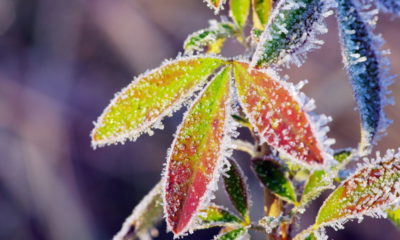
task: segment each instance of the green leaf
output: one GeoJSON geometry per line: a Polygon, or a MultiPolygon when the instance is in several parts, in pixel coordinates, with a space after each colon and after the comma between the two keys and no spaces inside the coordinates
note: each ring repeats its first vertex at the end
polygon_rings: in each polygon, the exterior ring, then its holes
{"type": "Polygon", "coordinates": [[[250,6],[250,0],[230,0],[230,15],[234,21],[236,25],[242,28],[245,26],[249,14],[250,6]]]}
{"type": "Polygon", "coordinates": [[[117,240],[128,240],[143,239],[147,239],[156,222],[162,219],[163,212],[161,192],[162,186],[159,182],[143,199],[135,208],[132,213],[125,221],[122,228],[118,234],[112,239],[117,240]]]}
{"type": "Polygon", "coordinates": [[[253,24],[256,29],[263,30],[265,25],[267,24],[272,10],[274,0],[252,0],[253,16],[253,24]]]}
{"type": "MultiPolygon", "coordinates": [[[[311,201],[318,197],[324,191],[328,189],[332,189],[334,187],[333,183],[333,179],[337,173],[337,169],[335,168],[328,172],[324,170],[316,170],[312,172],[307,181],[304,188],[300,203],[300,205],[304,206],[311,201]]],[[[334,158],[340,163],[347,159],[352,153],[350,150],[344,149],[345,150],[340,150],[334,154],[334,158]]]]}
{"type": "Polygon", "coordinates": [[[222,22],[218,22],[212,19],[208,28],[201,30],[195,32],[188,36],[184,43],[185,54],[192,54],[195,52],[202,52],[207,49],[207,53],[219,53],[225,39],[234,35],[236,31],[234,24],[226,21],[222,22]]]}
{"type": "Polygon", "coordinates": [[[400,228],[400,208],[396,208],[398,209],[391,210],[387,210],[388,218],[394,223],[396,227],[400,228]]]}
{"type": "Polygon", "coordinates": [[[220,206],[217,206],[214,205],[210,206],[204,210],[200,210],[200,212],[199,217],[200,221],[197,225],[196,229],[211,228],[209,227],[220,226],[226,226],[234,224],[239,224],[243,221],[235,215],[229,211],[220,206]]]}
{"type": "Polygon", "coordinates": [[[280,152],[282,156],[294,162],[310,167],[320,167],[328,163],[333,160],[330,148],[331,140],[326,137],[327,127],[323,125],[329,122],[329,118],[323,115],[318,116],[314,113],[312,117],[309,111],[313,110],[313,102],[305,97],[295,86],[286,81],[280,80],[278,76],[270,69],[265,71],[250,69],[248,64],[244,62],[234,62],[234,73],[235,81],[239,103],[254,129],[259,135],[261,139],[280,152]]]}
{"type": "Polygon", "coordinates": [[[228,195],[234,206],[238,211],[244,218],[247,223],[250,221],[249,217],[250,199],[249,201],[248,187],[244,176],[242,171],[237,163],[233,159],[229,159],[230,169],[223,176],[224,181],[225,189],[228,195]]]}
{"type": "Polygon", "coordinates": [[[207,78],[219,67],[226,61],[217,58],[197,56],[193,57],[182,58],[172,61],[167,62],[160,67],[152,71],[146,73],[138,77],[130,84],[114,97],[110,104],[98,119],[92,134],[92,145],[95,147],[119,142],[123,142],[129,139],[134,140],[146,131],[151,133],[150,128],[159,126],[161,119],[179,109],[183,102],[187,100],[193,93],[206,83],[207,78]]]}
{"type": "Polygon", "coordinates": [[[252,161],[252,167],[255,172],[257,176],[265,187],[267,188],[278,197],[286,201],[293,203],[297,205],[296,193],[291,181],[286,177],[284,168],[282,167],[272,159],[256,159],[252,161]]]}
{"type": "Polygon", "coordinates": [[[230,98],[231,100],[231,84],[230,67],[222,69],[209,84],[193,104],[185,115],[183,122],[178,130],[168,157],[165,175],[165,182],[164,197],[165,211],[168,228],[174,233],[176,237],[186,232],[191,226],[192,221],[195,217],[200,209],[207,205],[223,165],[224,156],[227,146],[223,144],[229,136],[227,124],[231,113],[230,98]]]}
{"type": "Polygon", "coordinates": [[[237,240],[239,239],[247,233],[247,229],[245,228],[240,228],[233,230],[222,234],[216,237],[215,240],[237,240]]]}
{"type": "Polygon", "coordinates": [[[333,188],[333,174],[329,175],[323,170],[315,170],[310,176],[308,180],[305,185],[301,199],[300,204],[300,205],[304,206],[308,203],[316,198],[325,190],[333,188]]]}
{"type": "Polygon", "coordinates": [[[273,12],[257,47],[252,60],[252,66],[261,67],[268,67],[271,65],[278,65],[294,63],[298,66],[304,61],[305,54],[310,50],[319,47],[323,42],[316,39],[316,34],[328,32],[323,22],[326,13],[331,6],[333,1],[319,0],[280,0],[277,4],[273,12]]]}
{"type": "Polygon", "coordinates": [[[335,152],[334,157],[337,162],[341,163],[348,159],[351,155],[352,154],[352,150],[350,149],[341,149],[343,150],[339,150],[335,152]]]}
{"type": "Polygon", "coordinates": [[[400,153],[394,154],[394,150],[389,150],[385,157],[381,158],[377,153],[377,159],[372,161],[361,168],[340,185],[336,189],[326,200],[320,209],[316,219],[315,228],[327,225],[332,225],[337,227],[348,220],[354,218],[360,218],[364,215],[374,215],[379,214],[381,210],[397,201],[400,196],[400,153]]]}

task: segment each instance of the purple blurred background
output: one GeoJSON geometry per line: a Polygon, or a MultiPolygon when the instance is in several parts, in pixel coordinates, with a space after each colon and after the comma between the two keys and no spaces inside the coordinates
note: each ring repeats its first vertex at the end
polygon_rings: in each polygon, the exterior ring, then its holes
{"type": "MultiPolygon", "coordinates": [[[[153,137],[143,136],[137,142],[102,148],[95,151],[91,148],[89,135],[95,121],[115,93],[130,82],[133,77],[148,69],[155,68],[166,58],[174,58],[180,50],[186,36],[192,32],[208,25],[207,20],[211,18],[219,19],[199,0],[0,0],[0,239],[66,239],[111,239],[133,208],[159,179],[165,159],[167,149],[172,141],[172,135],[181,120],[182,111],[165,120],[165,130],[156,132],[153,137]]],[[[322,49],[313,52],[309,55],[307,63],[300,69],[294,67],[286,72],[294,82],[308,78],[310,82],[304,89],[308,96],[315,98],[318,112],[333,116],[330,136],[337,139],[336,148],[356,145],[359,138],[359,122],[351,92],[342,65],[335,20],[329,16],[328,25],[330,32],[322,37],[326,42],[322,49]]],[[[362,223],[346,223],[346,230],[336,232],[328,230],[333,239],[400,239],[400,234],[388,220],[367,219],[362,223]]],[[[392,74],[400,74],[400,20],[382,14],[377,30],[388,40],[385,48],[391,49],[392,74]]],[[[387,107],[388,116],[395,121],[379,145],[380,150],[400,147],[400,109],[399,105],[395,107],[387,107]]],[[[258,210],[262,205],[262,197],[258,184],[246,166],[249,157],[244,154],[234,154],[247,172],[254,191],[253,200],[255,206],[254,217],[259,217],[258,210]]],[[[304,216],[302,225],[311,224],[322,199],[318,199],[304,216]]],[[[223,55],[232,56],[241,53],[242,48],[229,41],[223,55]]],[[[216,229],[195,234],[187,239],[211,239],[216,229]]],[[[396,82],[391,88],[399,103],[400,83],[396,82]]],[[[165,235],[165,226],[161,225],[159,239],[172,239],[170,234],[165,235]]],[[[217,197],[221,203],[226,201],[225,194],[218,192],[217,197]]],[[[258,235],[253,239],[263,239],[258,235]]]]}

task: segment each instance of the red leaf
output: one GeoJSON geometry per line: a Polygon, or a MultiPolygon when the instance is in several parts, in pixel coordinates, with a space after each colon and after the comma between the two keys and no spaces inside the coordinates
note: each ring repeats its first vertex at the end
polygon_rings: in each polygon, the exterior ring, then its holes
{"type": "Polygon", "coordinates": [[[246,63],[236,62],[234,65],[234,72],[239,99],[239,101],[250,122],[258,132],[262,139],[288,157],[292,160],[309,165],[319,166],[332,159],[329,148],[332,141],[325,138],[325,134],[329,128],[322,126],[329,121],[329,118],[322,116],[316,117],[312,120],[308,112],[313,109],[313,102],[307,100],[303,94],[299,93],[295,87],[289,83],[281,80],[271,72],[262,71],[253,69],[249,72],[249,65],[246,63]]]}
{"type": "Polygon", "coordinates": [[[223,163],[223,156],[224,148],[223,144],[226,139],[227,120],[230,113],[229,107],[230,93],[230,68],[225,68],[216,76],[191,107],[186,115],[182,124],[179,128],[170,153],[167,164],[164,197],[165,209],[168,227],[176,236],[183,234],[189,228],[199,209],[205,206],[209,200],[211,192],[215,186],[221,168],[223,163]]]}

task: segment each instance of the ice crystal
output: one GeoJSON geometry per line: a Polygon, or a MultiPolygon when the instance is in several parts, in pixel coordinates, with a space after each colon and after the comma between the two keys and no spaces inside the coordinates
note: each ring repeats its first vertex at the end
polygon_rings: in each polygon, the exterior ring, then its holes
{"type": "Polygon", "coordinates": [[[281,0],[277,5],[273,11],[265,30],[262,35],[252,60],[251,66],[257,66],[268,67],[271,65],[279,65],[293,63],[298,66],[303,64],[306,53],[313,49],[318,48],[324,42],[317,39],[315,35],[326,33],[327,29],[323,19],[331,13],[329,9],[333,6],[334,2],[331,0],[281,0]]]}
{"type": "Polygon", "coordinates": [[[339,0],[337,14],[341,38],[343,60],[347,69],[348,73],[360,114],[362,131],[361,142],[359,148],[361,154],[369,153],[371,148],[371,144],[375,143],[379,136],[378,133],[384,133],[391,121],[386,118],[384,111],[384,106],[389,103],[393,101],[385,96],[390,93],[386,87],[393,81],[388,75],[387,65],[388,65],[387,59],[382,57],[379,49],[383,43],[382,39],[372,33],[372,28],[374,24],[370,22],[374,15],[359,12],[360,6],[352,0],[339,0]]]}
{"type": "Polygon", "coordinates": [[[375,0],[375,2],[379,9],[383,11],[383,12],[397,14],[395,15],[400,16],[400,1],[398,0],[375,0]]]}

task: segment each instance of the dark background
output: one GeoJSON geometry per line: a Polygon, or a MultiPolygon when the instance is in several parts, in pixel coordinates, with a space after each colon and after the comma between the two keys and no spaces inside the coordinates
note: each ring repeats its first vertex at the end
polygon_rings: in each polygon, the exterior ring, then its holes
{"type": "MultiPolygon", "coordinates": [[[[0,0],[0,239],[88,239],[109,239],[119,230],[122,223],[132,209],[160,178],[167,150],[172,141],[172,135],[181,120],[182,111],[165,121],[165,130],[156,132],[153,137],[143,136],[137,142],[91,150],[89,135],[95,121],[115,93],[130,82],[133,77],[148,69],[155,68],[166,58],[174,58],[182,49],[182,44],[189,33],[207,26],[207,19],[217,18],[200,0],[0,0]]],[[[304,89],[307,95],[316,99],[318,112],[333,116],[330,135],[337,139],[336,148],[356,145],[359,138],[359,122],[351,92],[342,65],[335,20],[329,16],[328,25],[330,32],[322,37],[326,42],[322,49],[309,54],[307,62],[301,69],[293,67],[286,72],[294,82],[308,78],[310,82],[304,89]]],[[[346,230],[336,232],[328,230],[333,239],[400,239],[400,234],[389,221],[368,218],[362,223],[346,223],[346,230]]],[[[383,14],[376,32],[382,33],[387,41],[385,48],[391,48],[392,74],[400,74],[400,18],[393,19],[383,14]]],[[[388,134],[379,144],[378,149],[399,148],[400,113],[399,106],[387,108],[388,116],[396,122],[389,128],[388,134]]],[[[254,217],[258,217],[262,205],[260,189],[253,176],[245,167],[254,191],[253,200],[255,206],[254,217]]],[[[304,216],[302,225],[307,226],[311,224],[322,199],[318,199],[304,216]]],[[[223,55],[228,56],[239,54],[244,49],[230,41],[223,55]]],[[[195,233],[190,239],[211,239],[216,230],[195,233]]],[[[399,103],[400,84],[396,82],[391,88],[399,103]]],[[[245,166],[249,156],[235,153],[237,160],[245,166]]],[[[171,235],[165,236],[165,227],[161,226],[161,239],[171,239],[171,235]]],[[[226,198],[223,193],[218,193],[219,201],[225,202],[226,198]]]]}

